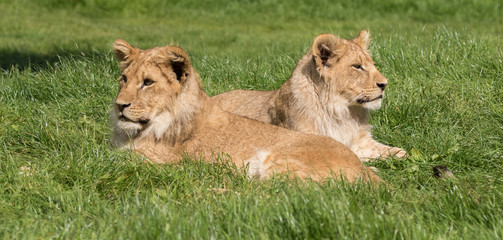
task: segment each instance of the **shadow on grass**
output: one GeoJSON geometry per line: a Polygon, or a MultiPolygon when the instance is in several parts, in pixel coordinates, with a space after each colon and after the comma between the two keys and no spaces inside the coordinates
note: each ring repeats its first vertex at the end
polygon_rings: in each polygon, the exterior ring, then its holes
{"type": "Polygon", "coordinates": [[[60,59],[64,59],[68,57],[77,56],[83,57],[84,56],[91,56],[95,54],[100,51],[94,50],[89,50],[81,51],[83,50],[63,51],[56,51],[46,54],[37,53],[33,52],[23,52],[15,50],[10,50],[0,49],[0,69],[7,70],[11,69],[14,67],[21,69],[44,69],[49,67],[60,61],[60,59]]]}

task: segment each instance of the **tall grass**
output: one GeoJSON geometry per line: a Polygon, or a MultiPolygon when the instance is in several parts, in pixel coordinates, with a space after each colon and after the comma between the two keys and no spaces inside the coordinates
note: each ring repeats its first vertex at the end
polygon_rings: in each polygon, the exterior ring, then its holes
{"type": "Polygon", "coordinates": [[[503,185],[502,181],[503,139],[503,70],[501,2],[495,1],[457,1],[451,2],[390,0],[384,1],[355,1],[348,3],[289,1],[278,3],[271,1],[47,1],[43,4],[35,1],[0,1],[0,57],[0,239],[56,238],[105,239],[131,238],[206,239],[364,238],[369,239],[503,239],[503,185]],[[248,180],[243,171],[225,163],[209,164],[187,159],[176,165],[154,165],[132,152],[111,150],[108,111],[117,90],[118,65],[109,51],[114,38],[123,38],[142,49],[174,42],[187,50],[196,69],[202,77],[205,90],[211,95],[238,88],[268,90],[277,88],[288,78],[297,61],[306,51],[317,34],[329,32],[351,39],[363,28],[371,29],[373,41],[370,49],[379,69],[390,81],[382,109],[372,114],[373,133],[379,141],[404,148],[411,154],[406,160],[391,159],[368,163],[380,170],[379,175],[388,183],[378,188],[332,180],[321,184],[291,181],[278,177],[265,181],[248,180]],[[430,169],[438,165],[448,166],[456,178],[436,179],[430,169]]]}

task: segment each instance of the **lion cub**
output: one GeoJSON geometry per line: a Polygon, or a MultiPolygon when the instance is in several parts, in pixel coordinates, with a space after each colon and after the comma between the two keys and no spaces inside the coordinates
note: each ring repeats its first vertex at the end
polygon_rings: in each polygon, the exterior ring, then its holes
{"type": "Polygon", "coordinates": [[[252,91],[236,90],[217,95],[212,98],[221,108],[230,112],[275,125],[290,129],[312,134],[328,136],[344,144],[354,151],[363,162],[373,158],[393,156],[402,157],[407,154],[403,149],[388,146],[375,141],[372,137],[368,120],[370,111],[381,107],[384,90],[388,83],[387,79],[377,70],[371,57],[366,51],[369,40],[369,34],[363,30],[358,37],[352,40],[340,39],[330,34],[319,35],[315,38],[311,49],[301,58],[288,81],[284,83],[280,89],[273,91],[252,91]]]}
{"type": "Polygon", "coordinates": [[[238,167],[247,167],[250,176],[262,179],[275,174],[287,174],[291,177],[309,178],[318,181],[333,176],[344,177],[351,182],[360,178],[366,181],[380,181],[379,177],[363,166],[354,153],[348,148],[330,138],[305,134],[270,125],[229,113],[212,102],[202,89],[198,75],[192,67],[187,53],[179,47],[169,46],[143,50],[133,47],[123,40],[118,39],[114,43],[114,54],[119,61],[122,73],[119,79],[119,91],[111,114],[113,126],[112,144],[119,148],[130,148],[158,163],[178,162],[183,154],[202,157],[207,161],[212,161],[216,154],[227,153],[238,167]]]}

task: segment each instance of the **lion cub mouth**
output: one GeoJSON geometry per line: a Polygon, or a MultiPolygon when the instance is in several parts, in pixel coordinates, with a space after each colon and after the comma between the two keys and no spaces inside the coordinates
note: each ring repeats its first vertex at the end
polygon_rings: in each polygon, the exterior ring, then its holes
{"type": "Polygon", "coordinates": [[[148,120],[143,120],[133,121],[133,120],[128,118],[121,114],[119,118],[119,120],[129,122],[136,123],[140,123],[138,124],[144,125],[148,124],[149,120],[147,119],[148,120]]]}
{"type": "Polygon", "coordinates": [[[356,101],[360,104],[362,104],[374,101],[380,99],[384,98],[382,97],[384,96],[380,95],[379,96],[373,99],[363,98],[365,99],[359,99],[356,101]]]}

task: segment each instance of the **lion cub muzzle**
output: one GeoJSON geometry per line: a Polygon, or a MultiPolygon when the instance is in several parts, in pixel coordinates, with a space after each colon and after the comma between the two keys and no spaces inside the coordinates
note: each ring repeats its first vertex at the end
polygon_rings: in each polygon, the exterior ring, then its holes
{"type": "Polygon", "coordinates": [[[132,104],[130,103],[125,104],[121,103],[116,103],[116,106],[120,113],[122,113],[124,109],[130,106],[132,104]]]}
{"type": "Polygon", "coordinates": [[[145,125],[149,123],[149,119],[141,116],[137,116],[138,114],[135,110],[131,108],[131,103],[124,103],[124,102],[117,99],[115,105],[116,105],[118,120],[123,121],[134,123],[138,123],[142,125],[145,125]]]}
{"type": "Polygon", "coordinates": [[[369,97],[359,99],[356,101],[360,104],[362,104],[372,102],[378,100],[380,100],[384,97],[381,95],[378,96],[372,99],[367,98],[369,97]]]}

